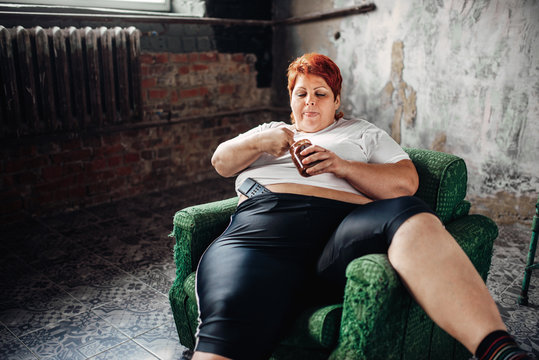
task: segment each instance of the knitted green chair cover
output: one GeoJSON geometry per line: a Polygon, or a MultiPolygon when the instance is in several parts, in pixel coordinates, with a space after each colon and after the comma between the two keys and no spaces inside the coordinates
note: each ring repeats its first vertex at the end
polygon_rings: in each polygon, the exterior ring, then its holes
{"type": "MultiPolygon", "coordinates": [[[[275,360],[358,359],[468,359],[470,355],[467,350],[434,324],[406,291],[385,255],[372,254],[354,260],[347,266],[347,280],[343,303],[316,307],[306,309],[274,352],[271,359],[275,360]]],[[[465,199],[467,175],[465,162],[457,156],[423,149],[405,149],[416,166],[420,181],[417,196],[423,199],[434,210],[469,257],[485,281],[491,260],[493,242],[497,236],[497,226],[489,219],[480,215],[467,215],[471,205],[465,199]]],[[[198,314],[195,292],[195,270],[201,255],[210,243],[226,228],[237,203],[237,198],[190,207],[175,213],[173,235],[176,241],[174,252],[176,267],[176,278],[169,292],[169,297],[180,341],[185,346],[192,349],[194,345],[198,314]]]]}

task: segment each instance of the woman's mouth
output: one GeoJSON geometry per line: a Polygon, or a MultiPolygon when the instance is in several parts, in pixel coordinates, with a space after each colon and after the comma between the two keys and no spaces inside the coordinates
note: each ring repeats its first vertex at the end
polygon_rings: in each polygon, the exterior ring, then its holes
{"type": "Polygon", "coordinates": [[[314,117],[318,115],[320,113],[316,112],[305,112],[304,111],[303,116],[308,117],[314,117]]]}

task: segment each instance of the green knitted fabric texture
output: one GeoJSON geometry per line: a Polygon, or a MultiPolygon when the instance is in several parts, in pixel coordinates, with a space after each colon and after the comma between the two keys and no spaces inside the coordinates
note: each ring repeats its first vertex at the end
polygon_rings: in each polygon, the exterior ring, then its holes
{"type": "MultiPolygon", "coordinates": [[[[364,359],[465,359],[471,357],[466,349],[437,326],[432,321],[409,295],[384,254],[372,254],[354,260],[347,266],[347,280],[343,303],[308,308],[302,313],[272,355],[271,360],[364,359]]],[[[420,184],[416,195],[424,200],[436,212],[485,280],[490,266],[493,242],[498,234],[496,225],[492,220],[480,215],[468,215],[470,203],[464,199],[466,191],[467,173],[465,162],[457,156],[423,149],[405,149],[414,163],[418,172],[420,184]]],[[[210,243],[224,231],[237,204],[237,197],[212,203],[193,206],[177,212],[174,217],[172,236],[175,240],[174,253],[176,268],[176,278],[169,292],[169,297],[180,341],[183,345],[193,349],[195,342],[195,335],[198,319],[198,312],[195,293],[195,271],[200,257],[210,243]]]]}
{"type": "Polygon", "coordinates": [[[237,206],[237,198],[230,199],[189,207],[176,213],[173,220],[173,231],[171,235],[175,239],[174,252],[174,257],[176,268],[176,278],[169,292],[169,298],[176,326],[181,344],[192,349],[195,343],[194,332],[189,325],[189,321],[187,303],[188,297],[184,289],[184,280],[194,271],[202,254],[207,247],[226,227],[232,214],[237,206]]]}
{"type": "Polygon", "coordinates": [[[328,349],[332,349],[337,343],[339,329],[342,312],[342,304],[336,304],[320,307],[311,308],[304,311],[296,321],[289,335],[284,339],[282,343],[289,346],[303,346],[318,349],[323,348],[328,349]]]}
{"type": "Polygon", "coordinates": [[[453,212],[456,207],[464,198],[466,194],[467,180],[467,172],[464,160],[454,155],[429,150],[404,148],[413,162],[419,175],[419,188],[416,195],[425,201],[437,214],[444,223],[446,223],[453,218],[453,212]]]}

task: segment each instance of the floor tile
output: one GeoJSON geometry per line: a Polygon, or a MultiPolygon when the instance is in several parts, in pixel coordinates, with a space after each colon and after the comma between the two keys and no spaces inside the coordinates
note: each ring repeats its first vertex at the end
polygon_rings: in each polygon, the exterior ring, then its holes
{"type": "MultiPolygon", "coordinates": [[[[233,179],[218,181],[205,181],[80,210],[36,219],[30,218],[16,224],[1,226],[2,239],[0,246],[0,358],[34,360],[38,357],[49,359],[148,359],[175,360],[188,358],[189,351],[179,343],[168,299],[168,291],[175,276],[173,253],[174,239],[167,236],[172,230],[173,215],[179,210],[192,205],[233,197],[233,179]]],[[[539,355],[539,273],[532,274],[529,295],[529,306],[518,305],[524,266],[531,234],[530,226],[515,224],[499,226],[500,234],[494,245],[494,251],[487,285],[508,328],[525,349],[539,355]]]]}
{"type": "Polygon", "coordinates": [[[65,291],[85,305],[92,308],[127,297],[130,293],[138,291],[144,284],[138,279],[130,275],[123,270],[107,261],[93,254],[89,254],[83,260],[75,261],[68,261],[62,264],[58,264],[43,270],[43,273],[57,284],[65,291]]]}
{"type": "Polygon", "coordinates": [[[51,326],[31,333],[20,338],[28,347],[42,359],[50,359],[81,360],[98,354],[128,340],[126,336],[93,313],[89,311],[74,317],[56,322],[51,326]]]}
{"type": "Polygon", "coordinates": [[[143,268],[141,268],[130,270],[129,273],[148,286],[162,294],[167,295],[173,283],[174,279],[174,271],[169,264],[153,264],[143,268]]]}
{"type": "Polygon", "coordinates": [[[13,335],[4,327],[0,327],[0,354],[2,357],[2,359],[11,360],[34,360],[38,359],[20,340],[13,335]]]}
{"type": "Polygon", "coordinates": [[[500,299],[501,294],[509,288],[514,283],[515,279],[520,277],[523,273],[525,265],[518,257],[514,258],[505,258],[493,257],[491,264],[491,268],[487,280],[487,285],[491,294],[496,301],[500,299]]]}
{"type": "Polygon", "coordinates": [[[129,340],[104,352],[92,357],[88,358],[88,360],[124,360],[128,359],[139,360],[155,360],[159,358],[152,354],[148,351],[133,341],[129,340]]]}
{"type": "Polygon", "coordinates": [[[146,286],[139,291],[131,293],[123,299],[105,304],[92,310],[96,314],[130,337],[135,337],[163,324],[171,322],[173,317],[168,299],[165,295],[158,292],[146,286]]]}
{"type": "Polygon", "coordinates": [[[173,321],[171,321],[134,338],[133,340],[155,354],[161,359],[166,360],[180,359],[186,348],[179,343],[175,325],[173,321]]]}
{"type": "Polygon", "coordinates": [[[72,212],[60,214],[48,217],[44,217],[39,219],[42,223],[55,230],[65,235],[69,235],[75,233],[79,230],[94,226],[101,220],[93,214],[87,211],[81,210],[72,212]]]}
{"type": "Polygon", "coordinates": [[[3,293],[3,300],[0,304],[0,321],[12,332],[17,336],[20,336],[58,322],[64,319],[82,313],[88,309],[80,302],[72,297],[58,286],[43,276],[37,274],[30,281],[16,284],[3,293]]]}
{"type": "Polygon", "coordinates": [[[38,270],[46,268],[57,263],[61,263],[79,257],[79,254],[83,249],[71,240],[59,234],[51,233],[46,233],[34,237],[29,240],[24,247],[20,248],[16,251],[14,253],[38,270]]]}
{"type": "Polygon", "coordinates": [[[15,335],[20,336],[28,333],[56,323],[71,316],[84,312],[87,308],[56,285],[52,285],[43,289],[29,289],[26,295],[1,304],[0,317],[0,321],[12,331],[15,335]]]}

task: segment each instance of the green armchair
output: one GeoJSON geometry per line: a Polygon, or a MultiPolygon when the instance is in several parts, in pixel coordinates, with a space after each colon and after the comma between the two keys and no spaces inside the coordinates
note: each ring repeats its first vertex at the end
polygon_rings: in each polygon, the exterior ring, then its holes
{"type": "MultiPolygon", "coordinates": [[[[277,360],[354,359],[434,359],[468,359],[471,355],[466,349],[436,325],[409,295],[391,266],[386,255],[372,254],[355,259],[349,265],[346,272],[347,280],[343,303],[307,308],[298,318],[288,334],[274,351],[271,359],[277,360]]],[[[463,159],[453,155],[422,149],[405,149],[414,163],[419,174],[420,184],[416,194],[434,209],[449,231],[464,250],[485,281],[487,276],[491,261],[493,242],[498,234],[497,226],[493,221],[481,215],[469,215],[470,203],[464,199],[467,185],[467,170],[463,159]]],[[[174,217],[174,226],[172,235],[175,239],[174,255],[176,266],[176,278],[169,292],[169,297],[181,345],[193,349],[198,315],[195,291],[195,272],[199,259],[206,248],[226,227],[237,203],[237,197],[225,200],[190,207],[177,212],[174,217]]]]}

